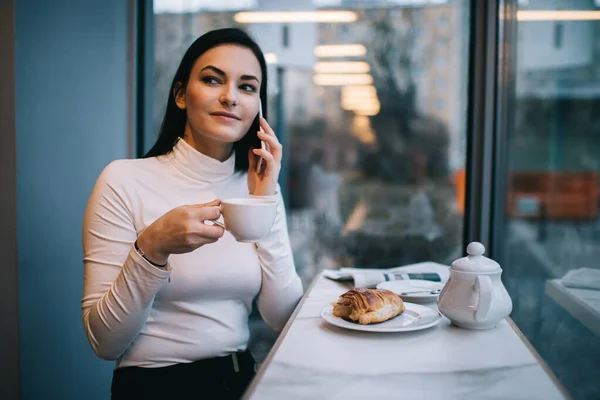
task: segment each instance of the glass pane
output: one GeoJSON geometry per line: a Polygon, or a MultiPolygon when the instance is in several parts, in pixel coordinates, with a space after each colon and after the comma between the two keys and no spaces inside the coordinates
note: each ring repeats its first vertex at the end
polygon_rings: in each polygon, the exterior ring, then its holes
{"type": "Polygon", "coordinates": [[[600,35],[600,11],[593,1],[518,1],[514,42],[509,44],[515,58],[515,85],[512,106],[498,115],[511,115],[506,133],[508,142],[505,203],[502,228],[499,233],[504,272],[503,279],[514,301],[513,319],[575,400],[600,398],[600,244],[600,222],[598,218],[598,203],[600,159],[600,47],[597,39],[600,35]]]}
{"type": "Polygon", "coordinates": [[[285,158],[280,180],[287,205],[289,229],[297,267],[306,287],[317,273],[326,268],[341,266],[390,267],[425,261],[448,264],[462,254],[464,186],[467,67],[469,4],[468,0],[378,1],[325,0],[313,1],[250,0],[221,2],[207,1],[155,1],[155,132],[161,122],[171,80],[183,53],[198,36],[212,29],[235,26],[247,31],[259,42],[269,60],[269,119],[285,148],[285,158]],[[322,6],[350,14],[353,22],[294,22],[294,11],[314,11],[318,16],[322,6]],[[286,10],[291,21],[281,22],[282,14],[275,14],[275,22],[259,23],[252,11],[286,10]],[[243,9],[251,20],[240,21],[238,13],[243,9]]]}

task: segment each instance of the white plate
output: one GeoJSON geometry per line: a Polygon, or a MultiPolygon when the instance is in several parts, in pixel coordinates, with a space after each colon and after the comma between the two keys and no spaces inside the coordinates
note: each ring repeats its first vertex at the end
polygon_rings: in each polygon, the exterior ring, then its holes
{"type": "Polygon", "coordinates": [[[347,321],[332,314],[333,306],[328,306],[322,310],[321,317],[326,321],[336,326],[343,328],[360,331],[375,332],[405,332],[425,329],[437,325],[441,319],[441,315],[436,311],[430,308],[421,305],[404,302],[405,308],[403,313],[387,321],[380,323],[364,325],[347,321]]]}
{"type": "Polygon", "coordinates": [[[440,290],[444,287],[444,283],[428,281],[426,280],[397,280],[395,281],[391,281],[383,282],[377,285],[377,289],[387,289],[397,294],[405,301],[421,303],[434,301],[438,299],[439,294],[432,294],[427,292],[436,289],[440,290]],[[424,292],[402,295],[403,292],[410,292],[419,291],[424,290],[424,292]]]}

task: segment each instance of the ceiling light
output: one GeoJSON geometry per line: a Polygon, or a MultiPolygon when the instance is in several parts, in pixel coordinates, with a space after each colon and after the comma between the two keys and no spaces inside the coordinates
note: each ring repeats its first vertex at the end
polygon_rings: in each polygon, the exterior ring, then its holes
{"type": "Polygon", "coordinates": [[[355,22],[358,18],[357,13],[353,11],[336,11],[319,10],[315,11],[299,11],[245,12],[239,12],[234,15],[234,20],[239,23],[299,23],[303,22],[322,23],[342,23],[355,22]]]}
{"type": "Polygon", "coordinates": [[[374,103],[379,101],[380,100],[376,97],[378,96],[374,96],[368,95],[370,96],[364,96],[342,97],[341,100],[342,104],[357,104],[374,103]]]}
{"type": "Polygon", "coordinates": [[[355,115],[352,122],[351,131],[352,135],[359,139],[362,143],[369,145],[377,145],[377,139],[372,129],[371,125],[370,120],[367,116],[355,115]]]}
{"type": "Polygon", "coordinates": [[[370,97],[377,96],[377,92],[375,87],[371,85],[353,85],[351,86],[344,86],[341,91],[342,97],[370,97]]]}
{"type": "Polygon", "coordinates": [[[314,71],[318,73],[366,73],[370,71],[370,65],[366,62],[317,62],[314,67],[314,71]]]}
{"type": "Polygon", "coordinates": [[[378,114],[379,112],[379,108],[375,109],[368,109],[354,110],[355,115],[364,116],[374,116],[378,114]]]}
{"type": "Polygon", "coordinates": [[[342,100],[341,107],[346,110],[356,110],[375,109],[379,110],[380,104],[377,99],[371,99],[367,100],[350,102],[342,100]]]}
{"type": "Polygon", "coordinates": [[[359,85],[367,85],[372,83],[373,79],[370,75],[366,74],[315,74],[313,77],[313,81],[316,85],[327,86],[359,85]]]}
{"type": "Polygon", "coordinates": [[[277,57],[275,53],[264,53],[264,57],[267,64],[276,64],[277,62],[277,57]]]}
{"type": "Polygon", "coordinates": [[[372,93],[365,93],[361,94],[352,94],[348,95],[342,94],[341,99],[344,101],[362,101],[375,99],[375,100],[379,99],[377,95],[372,93]]]}
{"type": "Polygon", "coordinates": [[[324,58],[329,57],[345,57],[362,56],[366,54],[366,49],[364,45],[358,44],[346,44],[342,45],[320,45],[315,47],[314,52],[314,56],[324,58]]]}
{"type": "Polygon", "coordinates": [[[570,10],[519,10],[516,15],[518,21],[555,21],[562,20],[560,21],[590,20],[600,20],[600,11],[570,10]]]}

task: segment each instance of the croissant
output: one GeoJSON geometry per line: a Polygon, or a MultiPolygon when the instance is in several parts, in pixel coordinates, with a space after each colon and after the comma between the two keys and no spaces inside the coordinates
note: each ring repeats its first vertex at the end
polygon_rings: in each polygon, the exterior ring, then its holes
{"type": "Polygon", "coordinates": [[[333,315],[338,317],[365,325],[367,324],[383,322],[397,316],[403,312],[405,308],[402,299],[396,294],[388,290],[382,289],[359,289],[355,288],[341,295],[334,304],[333,315]]]}

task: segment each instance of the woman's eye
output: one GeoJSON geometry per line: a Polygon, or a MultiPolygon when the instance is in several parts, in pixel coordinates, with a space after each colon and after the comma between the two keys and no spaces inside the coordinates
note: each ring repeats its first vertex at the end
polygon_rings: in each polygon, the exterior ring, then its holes
{"type": "Polygon", "coordinates": [[[244,84],[240,86],[241,89],[245,91],[252,92],[256,92],[257,90],[256,86],[249,84],[244,84]]]}
{"type": "Polygon", "coordinates": [[[216,78],[211,76],[207,76],[202,79],[203,82],[209,84],[218,84],[219,82],[220,81],[216,78]]]}

